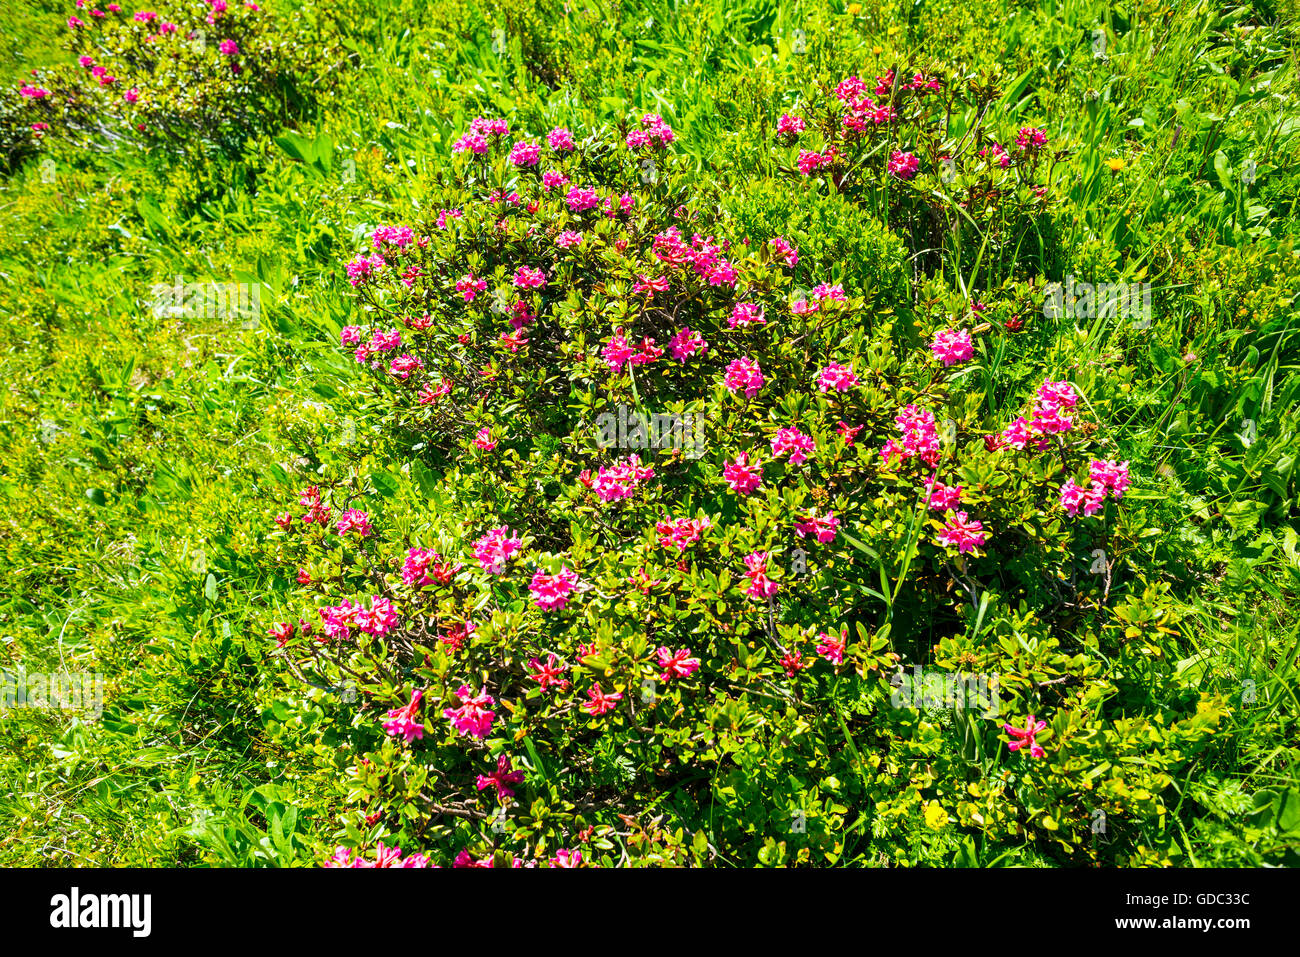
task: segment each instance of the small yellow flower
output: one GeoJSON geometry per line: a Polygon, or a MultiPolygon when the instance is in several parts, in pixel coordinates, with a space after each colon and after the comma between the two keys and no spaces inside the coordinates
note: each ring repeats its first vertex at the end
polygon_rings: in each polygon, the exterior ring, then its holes
{"type": "Polygon", "coordinates": [[[880,56],[883,52],[883,48],[878,45],[872,47],[873,55],[880,56]]]}
{"type": "Polygon", "coordinates": [[[924,817],[927,825],[931,828],[937,830],[941,829],[948,824],[948,813],[938,801],[930,801],[925,808],[924,817]]]}
{"type": "Polygon", "coordinates": [[[847,6],[847,14],[851,16],[856,16],[862,11],[862,5],[858,3],[852,3],[847,6]]]}
{"type": "Polygon", "coordinates": [[[892,37],[898,34],[901,28],[897,26],[890,26],[887,31],[887,36],[892,37]]]}
{"type": "Polygon", "coordinates": [[[1120,173],[1126,166],[1125,160],[1119,157],[1113,157],[1105,161],[1112,173],[1120,173]]]}

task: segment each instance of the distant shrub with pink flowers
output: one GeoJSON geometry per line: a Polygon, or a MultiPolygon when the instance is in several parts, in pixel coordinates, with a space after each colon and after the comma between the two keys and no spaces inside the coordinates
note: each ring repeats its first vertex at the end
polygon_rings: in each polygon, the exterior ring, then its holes
{"type": "Polygon", "coordinates": [[[198,157],[215,150],[237,154],[247,136],[308,116],[328,87],[313,86],[312,78],[340,65],[339,30],[329,15],[312,7],[296,8],[292,16],[270,11],[252,0],[165,0],[144,9],[70,0],[64,26],[69,61],[36,68],[30,79],[2,96],[8,105],[0,111],[0,142],[7,145],[11,160],[49,146],[72,151],[110,152],[127,145],[198,157]]]}

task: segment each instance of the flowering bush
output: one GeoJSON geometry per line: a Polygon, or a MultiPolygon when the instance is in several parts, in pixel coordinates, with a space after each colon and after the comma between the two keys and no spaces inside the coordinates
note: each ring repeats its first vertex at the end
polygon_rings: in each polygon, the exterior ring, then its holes
{"type": "Polygon", "coordinates": [[[1076,385],[1049,377],[1023,400],[992,401],[979,382],[981,329],[958,313],[924,336],[840,283],[794,284],[801,251],[787,236],[757,232],[693,199],[672,155],[672,126],[652,113],[620,131],[514,131],[504,119],[476,118],[453,145],[455,182],[425,219],[370,228],[368,244],[344,265],[361,314],[337,334],[358,371],[357,412],[403,468],[314,484],[275,519],[279,555],[298,583],[297,603],[268,628],[296,674],[353,692],[361,707],[348,730],[346,841],[356,849],[395,844],[462,866],[580,863],[829,860],[875,853],[844,835],[867,822],[900,861],[932,843],[959,848],[951,822],[998,841],[1036,829],[1058,854],[1078,854],[1093,811],[1153,815],[1184,751],[1153,757],[1169,740],[1198,743],[1216,712],[1170,729],[1144,722],[1104,731],[1092,715],[1113,690],[1090,655],[1060,646],[1053,626],[1030,610],[1074,575],[1077,555],[1106,544],[1130,480],[1076,385]],[[999,706],[945,728],[897,700],[902,665],[923,663],[1000,676],[999,706]],[[1135,792],[1116,771],[1089,802],[1068,770],[1140,753],[1145,767],[1135,792]]]}
{"type": "Polygon", "coordinates": [[[148,10],[132,10],[115,3],[98,6],[88,0],[73,0],[66,22],[66,46],[75,63],[33,70],[31,79],[7,93],[0,114],[0,142],[8,149],[8,162],[54,140],[77,149],[116,150],[122,143],[163,149],[169,153],[190,153],[205,147],[237,152],[247,135],[305,114],[312,104],[304,91],[312,75],[329,64],[337,29],[309,9],[285,23],[250,0],[197,0],[161,3],[148,10]]]}

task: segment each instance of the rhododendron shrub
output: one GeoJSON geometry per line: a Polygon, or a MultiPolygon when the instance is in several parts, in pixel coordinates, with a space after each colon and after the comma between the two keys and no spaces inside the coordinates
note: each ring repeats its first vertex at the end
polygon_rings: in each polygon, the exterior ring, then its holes
{"type": "MultiPolygon", "coordinates": [[[[339,266],[355,308],[331,346],[350,367],[355,412],[395,465],[325,477],[266,518],[295,598],[266,625],[294,675],[328,689],[340,719],[328,732],[347,782],[336,864],[408,853],[444,864],[517,866],[636,862],[834,860],[849,853],[842,831],[859,821],[857,844],[883,837],[901,853],[935,826],[930,764],[942,760],[948,782],[983,782],[948,796],[955,822],[997,841],[1047,812],[1059,830],[1086,829],[1091,806],[1049,770],[1118,754],[1146,758],[1153,739],[1127,729],[1107,737],[1087,722],[1110,692],[1093,657],[1061,646],[1052,622],[1034,608],[1122,523],[1129,475],[1080,387],[1054,369],[1027,395],[991,396],[981,383],[981,334],[963,329],[929,343],[889,311],[865,307],[867,291],[822,277],[796,284],[799,249],[786,235],[757,233],[692,196],[674,160],[671,120],[646,113],[619,130],[520,129],[498,117],[474,118],[453,142],[445,189],[419,218],[370,225],[364,244],[339,266]],[[995,713],[967,711],[952,742],[916,708],[896,704],[900,668],[918,663],[1001,676],[995,713]]],[[[1131,803],[1119,787],[1108,799],[1116,813],[1131,803]]],[[[1152,758],[1150,795],[1163,788],[1152,758]]]]}
{"type": "Polygon", "coordinates": [[[7,128],[1,140],[20,153],[56,144],[79,149],[116,150],[124,143],[165,149],[169,154],[195,152],[200,146],[238,152],[246,136],[307,115],[313,104],[307,92],[311,78],[340,60],[336,28],[328,17],[278,16],[258,4],[241,0],[194,0],[190,2],[162,2],[145,8],[69,3],[64,36],[72,64],[53,64],[33,70],[31,78],[3,98],[12,105],[0,113],[7,128]]]}

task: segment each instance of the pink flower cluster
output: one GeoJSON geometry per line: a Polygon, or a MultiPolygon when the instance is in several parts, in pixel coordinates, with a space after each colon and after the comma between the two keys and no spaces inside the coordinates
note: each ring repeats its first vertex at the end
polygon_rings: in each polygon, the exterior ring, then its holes
{"type": "Polygon", "coordinates": [[[406,706],[388,711],[386,720],[382,722],[383,729],[390,735],[403,737],[406,742],[422,738],[424,731],[423,721],[417,717],[423,693],[419,690],[413,690],[410,701],[406,706]]]}
{"type": "Polygon", "coordinates": [[[675,547],[680,553],[699,540],[702,533],[712,525],[711,520],[706,517],[694,519],[681,518],[674,520],[657,522],[655,528],[660,546],[664,548],[675,547]]]}
{"type": "Polygon", "coordinates": [[[699,659],[690,657],[692,649],[686,648],[680,649],[675,652],[666,647],[660,647],[657,651],[658,664],[663,670],[660,676],[660,680],[668,682],[675,678],[688,677],[701,667],[699,659]]]}
{"type": "Polygon", "coordinates": [[[1068,381],[1053,382],[1048,379],[1038,388],[1030,418],[1018,417],[1001,435],[999,443],[1021,451],[1032,442],[1038,450],[1046,449],[1048,442],[1046,436],[1069,431],[1073,426],[1073,419],[1066,413],[1073,409],[1077,402],[1077,396],[1068,381]]]}
{"type": "Polygon", "coordinates": [[[524,779],[524,771],[512,769],[510,758],[502,753],[498,758],[495,770],[486,775],[478,775],[476,781],[477,790],[481,791],[491,787],[495,789],[499,799],[505,801],[514,796],[515,792],[509,785],[520,784],[524,779]]]}
{"type": "Polygon", "coordinates": [[[663,355],[663,349],[656,346],[652,338],[644,338],[639,349],[633,348],[628,342],[621,328],[605,346],[601,354],[611,372],[618,372],[626,365],[634,366],[647,364],[654,361],[663,355]]]}
{"type": "Polygon", "coordinates": [[[488,709],[495,703],[495,699],[482,688],[477,696],[468,685],[463,685],[454,693],[460,703],[459,707],[444,709],[443,714],[460,734],[481,739],[490,732],[496,713],[488,709]]]}
{"type": "Polygon", "coordinates": [[[806,519],[797,521],[795,525],[795,532],[801,539],[810,534],[814,535],[818,543],[827,544],[833,542],[836,536],[836,531],[841,523],[835,516],[833,512],[829,512],[824,516],[816,516],[815,511],[806,519]]]}
{"type": "Polygon", "coordinates": [[[514,553],[520,550],[522,544],[521,539],[512,535],[509,528],[501,527],[488,532],[474,544],[474,554],[484,571],[490,574],[499,575],[503,573],[507,562],[514,553]]]}
{"type": "Polygon", "coordinates": [[[745,592],[749,596],[759,598],[767,598],[777,594],[780,586],[769,578],[767,572],[768,552],[754,552],[745,557],[744,561],[746,568],[745,577],[749,579],[750,583],[745,592]]]}
{"type": "Polygon", "coordinates": [[[832,362],[820,370],[817,376],[817,384],[820,391],[824,393],[833,389],[839,392],[844,392],[858,386],[859,379],[849,366],[832,362]]]}
{"type": "Polygon", "coordinates": [[[530,583],[530,591],[538,608],[547,611],[565,608],[570,596],[578,582],[577,573],[566,567],[562,567],[558,573],[551,574],[538,570],[534,575],[530,583]]]}
{"type": "Polygon", "coordinates": [[[753,398],[763,386],[765,380],[759,363],[755,360],[745,357],[734,359],[728,366],[725,373],[724,383],[727,389],[734,393],[742,390],[747,398],[753,398]]]}
{"type": "Polygon", "coordinates": [[[895,150],[891,154],[887,164],[887,172],[894,177],[904,180],[912,180],[916,175],[919,168],[919,160],[913,153],[895,150]]]}
{"type": "Polygon", "coordinates": [[[636,149],[648,146],[652,148],[664,148],[675,139],[675,134],[659,114],[647,113],[641,119],[641,129],[634,129],[627,134],[626,141],[629,148],[636,149]]]}
{"type": "Polygon", "coordinates": [[[322,631],[326,638],[349,638],[353,627],[376,637],[385,635],[399,624],[400,620],[390,600],[381,596],[372,596],[369,609],[345,599],[340,605],[321,607],[318,612],[322,620],[322,631]]]}
{"type": "Polygon", "coordinates": [[[902,433],[902,443],[889,439],[882,448],[880,453],[886,465],[891,465],[895,456],[902,462],[914,457],[931,467],[938,463],[940,453],[939,442],[933,413],[915,405],[907,405],[894,420],[902,433]]]}
{"type": "Polygon", "coordinates": [[[469,152],[478,155],[487,152],[492,138],[509,136],[508,122],[503,119],[490,119],[482,117],[477,117],[471,123],[469,131],[452,144],[452,153],[469,152]]]}
{"type": "Polygon", "coordinates": [[[1060,500],[1067,513],[1073,516],[1083,515],[1091,516],[1100,511],[1108,493],[1118,500],[1122,497],[1130,482],[1127,461],[1120,463],[1104,460],[1094,460],[1090,467],[1090,483],[1088,488],[1082,488],[1071,479],[1060,487],[1060,500]]]}
{"type": "Polygon", "coordinates": [[[778,458],[789,453],[789,465],[800,465],[807,461],[808,457],[816,452],[815,441],[809,436],[792,427],[780,428],[770,442],[773,455],[778,458]]]}
{"type": "Polygon", "coordinates": [[[1016,728],[1009,723],[1003,724],[1003,730],[1015,740],[1008,742],[1008,750],[1014,752],[1027,747],[1031,756],[1035,758],[1044,757],[1046,752],[1036,740],[1036,735],[1047,727],[1047,722],[1037,719],[1035,715],[1029,714],[1024,728],[1016,728]]]}
{"type": "Polygon", "coordinates": [[[679,361],[685,363],[686,359],[696,354],[702,355],[708,351],[708,344],[698,332],[694,332],[688,327],[683,327],[669,341],[668,348],[673,357],[679,361]]]}
{"type": "Polygon", "coordinates": [[[639,486],[654,476],[653,466],[641,466],[639,456],[633,453],[626,460],[609,467],[600,467],[594,478],[588,469],[579,474],[579,481],[586,487],[594,491],[601,500],[607,502],[619,500],[631,497],[639,486]]]}
{"type": "Polygon", "coordinates": [[[424,548],[410,548],[404,561],[401,573],[405,584],[417,588],[434,583],[445,585],[449,583],[456,573],[462,569],[463,564],[446,562],[439,553],[424,548]]]}
{"type": "Polygon", "coordinates": [[[747,453],[741,452],[734,462],[725,463],[723,471],[723,478],[734,492],[743,495],[749,495],[761,485],[763,477],[762,466],[759,462],[749,463],[747,453]]]}
{"type": "Polygon", "coordinates": [[[386,847],[381,840],[377,845],[376,857],[373,861],[363,858],[359,852],[354,853],[343,846],[338,846],[333,857],[324,863],[325,868],[424,868],[437,867],[424,855],[416,852],[404,858],[399,847],[386,847]]]}
{"type": "Polygon", "coordinates": [[[942,362],[945,367],[969,360],[973,355],[973,345],[970,333],[965,330],[946,329],[936,332],[931,348],[932,353],[942,362]]]}

